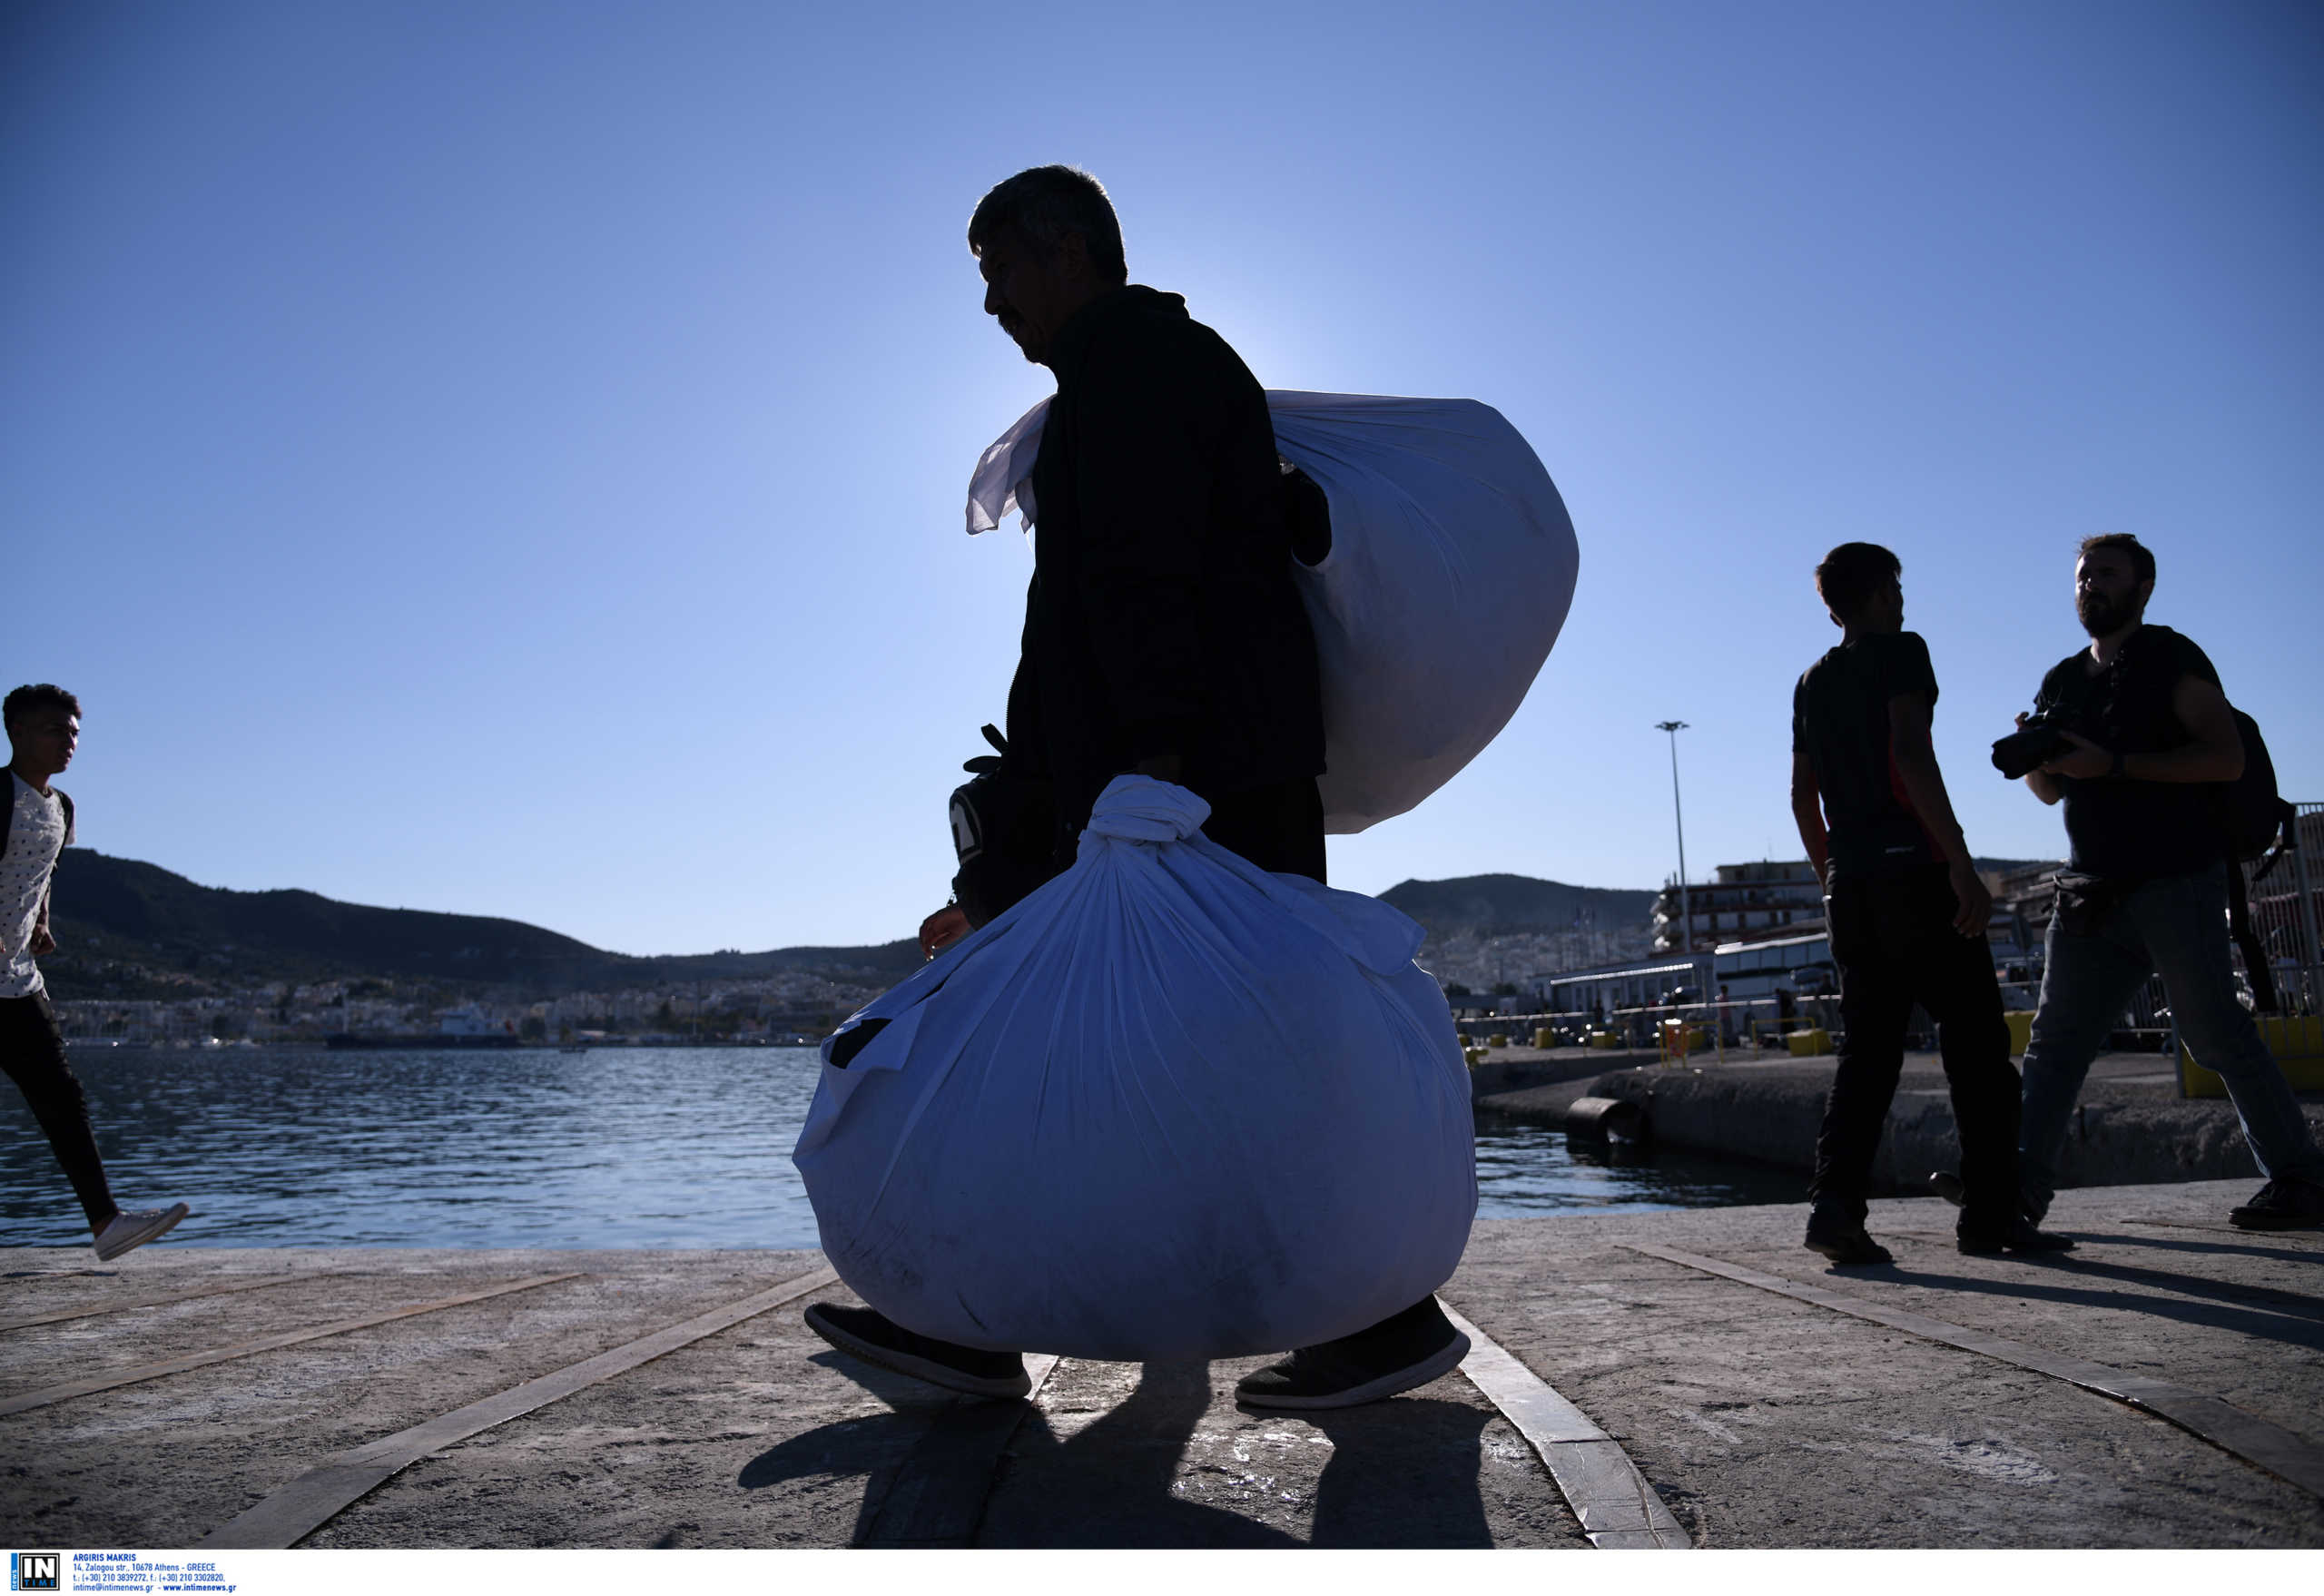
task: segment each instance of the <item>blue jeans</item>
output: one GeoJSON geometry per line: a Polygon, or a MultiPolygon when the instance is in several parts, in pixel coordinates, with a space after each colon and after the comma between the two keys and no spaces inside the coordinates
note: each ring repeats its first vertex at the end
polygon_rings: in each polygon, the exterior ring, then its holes
{"type": "Polygon", "coordinates": [[[2053,916],[2046,935],[2046,966],[2023,1071],[2019,1175],[2028,1214],[2039,1220],[2052,1202],[2066,1129],[2090,1065],[2149,974],[2160,973],[2182,1040],[2197,1062],[2222,1076],[2254,1157],[2269,1179],[2290,1177],[2324,1185],[2324,1158],[2310,1137],[2298,1101],[2235,990],[2227,927],[2226,864],[2190,873],[2152,879],[2134,885],[2102,925],[2090,934],[2074,934],[2053,916]]]}

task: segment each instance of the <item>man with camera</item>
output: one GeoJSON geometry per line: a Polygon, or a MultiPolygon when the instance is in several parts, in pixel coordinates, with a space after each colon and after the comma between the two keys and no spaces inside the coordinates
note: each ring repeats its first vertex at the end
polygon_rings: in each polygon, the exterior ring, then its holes
{"type": "Polygon", "coordinates": [[[2267,1185],[2229,1217],[2236,1227],[2256,1229],[2324,1228],[2324,1163],[2293,1094],[2236,991],[2227,934],[2229,826],[2220,787],[2242,775],[2245,746],[2214,668],[2196,644],[2169,628],[2142,622],[2156,575],[2152,554],[2127,533],[2085,538],[2076,566],[2076,613],[2093,642],[2046,674],[2033,714],[1994,753],[2006,774],[2014,744],[2029,786],[2045,804],[2063,803],[2071,852],[2046,938],[2046,967],[2024,1063],[2019,1166],[2026,1217],[2038,1223],[2052,1201],[2066,1128],[2091,1062],[2150,973],[2161,975],[2180,1035],[2197,1062],[2222,1076],[2267,1185]]]}
{"type": "Polygon", "coordinates": [[[1899,559],[1888,549],[1865,542],[1835,547],[1815,572],[1817,589],[1844,640],[1805,672],[1795,693],[1793,807],[1801,839],[1824,884],[1832,951],[1839,977],[1844,1038],[1817,1147],[1806,1246],[1846,1267],[1894,1261],[1865,1229],[1872,1163],[1901,1071],[1906,1028],[1915,1000],[1935,1020],[1961,1145],[1965,1206],[1955,1236],[1962,1253],[2057,1252],[2073,1243],[2038,1231],[2016,1211],[2017,1085],[1985,929],[1992,905],[1955,816],[1929,738],[1937,689],[1925,643],[1904,628],[1899,559]]]}

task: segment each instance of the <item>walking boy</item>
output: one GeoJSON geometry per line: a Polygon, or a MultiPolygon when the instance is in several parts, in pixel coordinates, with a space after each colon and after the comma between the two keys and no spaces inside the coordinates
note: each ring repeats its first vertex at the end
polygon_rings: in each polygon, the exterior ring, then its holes
{"type": "Polygon", "coordinates": [[[72,1071],[35,959],[55,949],[50,928],[50,879],[58,855],[74,840],[71,801],[49,783],[69,764],[78,741],[80,704],[71,693],[44,684],[17,687],[0,704],[12,753],[7,808],[0,813],[0,1067],[21,1091],[63,1166],[89,1219],[99,1260],[109,1261],[167,1232],[190,1212],[182,1202],[161,1210],[123,1212],[113,1200],[92,1131],[82,1088],[72,1071]]]}
{"type": "Polygon", "coordinates": [[[1961,1145],[1965,1201],[1955,1236],[1963,1253],[2061,1251],[2073,1243],[2038,1231],[2018,1211],[2016,1168],[2018,1088],[1985,931],[1992,905],[1951,808],[1929,736],[1937,687],[1925,642],[1904,629],[1899,559],[1881,546],[1852,542],[1834,548],[1815,572],[1817,589],[1844,639],[1803,674],[1795,694],[1792,803],[1799,834],[1825,887],[1830,941],[1839,977],[1843,1042],[1817,1143],[1805,1246],[1846,1266],[1894,1261],[1865,1230],[1871,1166],[1901,1071],[1905,1030],[1915,1000],[1935,1020],[1961,1145]]]}

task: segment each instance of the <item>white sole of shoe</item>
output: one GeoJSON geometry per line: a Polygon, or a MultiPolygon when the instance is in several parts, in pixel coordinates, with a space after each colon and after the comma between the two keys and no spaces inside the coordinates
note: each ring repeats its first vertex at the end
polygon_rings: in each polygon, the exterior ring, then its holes
{"type": "MultiPolygon", "coordinates": [[[[159,1238],[191,1214],[187,1204],[180,1203],[158,1212],[148,1220],[111,1237],[101,1236],[94,1243],[98,1261],[111,1261],[141,1246],[159,1238]]],[[[110,1235],[113,1227],[109,1224],[106,1234],[110,1235]]]]}
{"type": "Polygon", "coordinates": [[[1030,1391],[1030,1379],[1020,1367],[1014,1378],[974,1376],[947,1365],[863,1340],[820,1315],[816,1306],[810,1306],[802,1316],[810,1328],[832,1345],[863,1361],[961,1394],[994,1399],[1021,1398],[1030,1391]]]}
{"type": "Polygon", "coordinates": [[[1236,1394],[1239,1406],[1287,1410],[1321,1410],[1360,1405],[1389,1397],[1433,1382],[1455,1369],[1472,1348],[1468,1336],[1456,1332],[1453,1342],[1431,1357],[1360,1385],[1321,1395],[1281,1395],[1236,1394]]]}

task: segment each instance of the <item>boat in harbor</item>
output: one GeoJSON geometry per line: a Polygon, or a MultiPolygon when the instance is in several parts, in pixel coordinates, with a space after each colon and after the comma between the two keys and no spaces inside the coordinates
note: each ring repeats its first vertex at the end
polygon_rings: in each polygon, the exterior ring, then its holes
{"type": "Polygon", "coordinates": [[[344,1031],[328,1034],[323,1040],[330,1049],[515,1049],[520,1043],[512,1025],[495,1026],[477,1004],[464,1004],[438,1013],[439,1030],[433,1034],[405,1034],[344,1031]]]}

